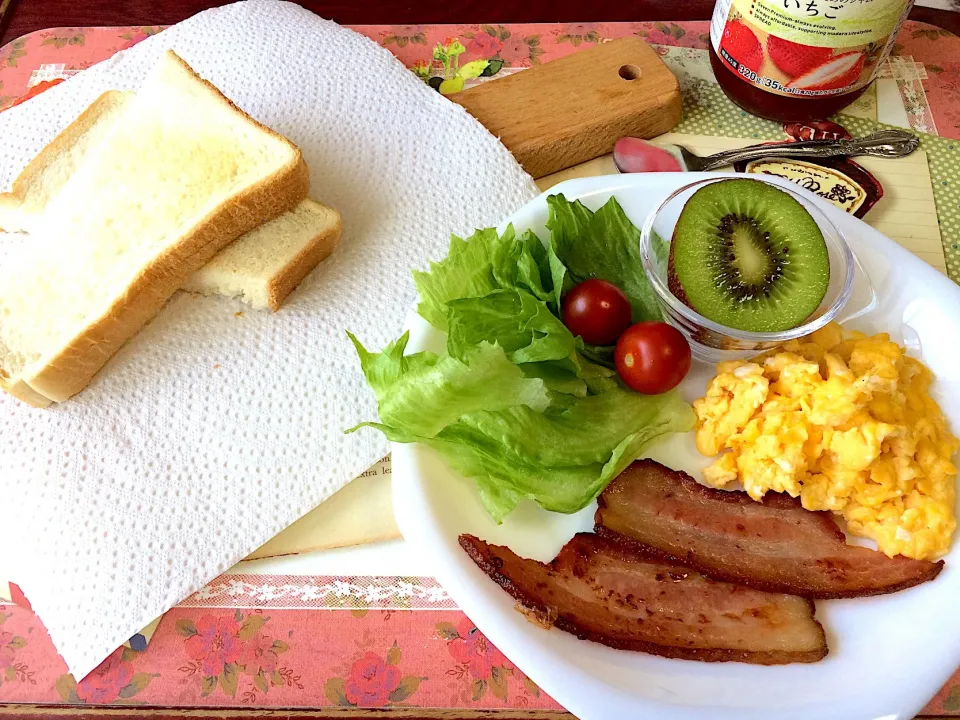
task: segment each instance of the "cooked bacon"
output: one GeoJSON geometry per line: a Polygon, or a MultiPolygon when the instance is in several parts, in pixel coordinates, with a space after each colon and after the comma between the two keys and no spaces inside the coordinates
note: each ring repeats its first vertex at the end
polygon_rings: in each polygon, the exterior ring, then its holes
{"type": "Polygon", "coordinates": [[[489,544],[471,535],[460,535],[460,544],[477,565],[515,599],[529,618],[546,627],[554,626],[577,636],[615,648],[645,652],[667,657],[706,661],[739,661],[763,665],[818,661],[828,653],[823,629],[815,619],[811,600],[783,594],[775,594],[712,580],[684,566],[643,557],[640,553],[591,534],[582,533],[575,536],[549,565],[517,556],[508,548],[489,544]]]}
{"type": "Polygon", "coordinates": [[[687,475],[649,460],[634,462],[601,493],[595,519],[597,533],[612,540],[626,542],[663,558],[678,561],[714,578],[773,592],[783,592],[813,598],[849,598],[894,592],[931,580],[941,571],[943,564],[897,556],[892,558],[871,549],[846,544],[845,537],[828,513],[806,511],[799,500],[770,492],[758,503],[743,492],[706,488],[687,475]]]}

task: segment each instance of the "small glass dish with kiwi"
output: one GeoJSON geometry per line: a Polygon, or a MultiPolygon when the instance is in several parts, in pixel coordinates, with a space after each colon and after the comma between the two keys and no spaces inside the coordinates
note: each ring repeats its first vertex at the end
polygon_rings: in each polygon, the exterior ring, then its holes
{"type": "Polygon", "coordinates": [[[695,358],[710,362],[744,357],[809,334],[837,319],[852,294],[856,261],[841,233],[814,203],[793,190],[759,180],[744,178],[713,178],[688,184],[672,193],[646,220],[641,231],[640,250],[643,267],[655,291],[665,318],[687,337],[695,358]]]}

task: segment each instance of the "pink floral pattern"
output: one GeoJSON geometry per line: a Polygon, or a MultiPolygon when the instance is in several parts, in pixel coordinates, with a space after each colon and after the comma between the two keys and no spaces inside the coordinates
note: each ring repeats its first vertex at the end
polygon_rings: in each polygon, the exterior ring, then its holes
{"type": "Polygon", "coordinates": [[[502,41],[495,35],[491,35],[485,32],[480,32],[476,33],[472,33],[466,44],[467,50],[471,54],[480,58],[491,58],[497,56],[500,52],[502,48],[502,41]]]}
{"type": "Polygon", "coordinates": [[[190,657],[199,663],[206,676],[219,676],[223,671],[225,666],[234,662],[239,658],[242,647],[236,636],[240,628],[239,624],[231,617],[215,617],[211,615],[203,615],[192,628],[186,626],[185,631],[190,634],[185,644],[185,650],[190,657]]]}
{"type": "Polygon", "coordinates": [[[159,674],[135,671],[134,663],[139,653],[129,648],[121,647],[116,650],[95,669],[78,683],[72,674],[65,673],[56,678],[54,688],[61,701],[73,704],[88,704],[97,705],[119,703],[135,697],[148,687],[159,674]]]}
{"type": "Polygon", "coordinates": [[[384,46],[395,45],[401,48],[411,44],[427,45],[426,35],[421,25],[400,25],[382,33],[382,38],[380,41],[384,46]]]}
{"type": "Polygon", "coordinates": [[[441,622],[436,625],[436,636],[446,642],[446,648],[456,664],[445,673],[462,681],[468,686],[471,699],[475,702],[484,698],[488,691],[496,698],[505,702],[511,698],[510,679],[515,678],[520,681],[521,698],[517,704],[525,707],[531,697],[540,697],[539,688],[525,676],[484,636],[470,619],[464,616],[455,624],[441,622]]]}
{"type": "Polygon", "coordinates": [[[84,46],[86,35],[82,28],[74,31],[60,32],[55,30],[49,31],[41,31],[42,39],[41,46],[50,46],[58,50],[62,49],[67,46],[84,46]]]}
{"type": "Polygon", "coordinates": [[[243,648],[239,657],[239,664],[244,667],[244,672],[251,675],[266,674],[272,673],[277,669],[279,662],[279,656],[275,645],[275,641],[264,633],[257,633],[243,648]]]}
{"type": "Polygon", "coordinates": [[[529,67],[533,64],[539,64],[541,55],[546,51],[540,46],[540,34],[523,36],[519,35],[512,35],[503,41],[499,55],[512,67],[529,67]]]}
{"type": "Polygon", "coordinates": [[[188,617],[179,618],[175,625],[177,633],[186,638],[183,649],[189,660],[177,669],[186,676],[198,678],[202,697],[209,696],[219,689],[220,694],[233,698],[240,692],[244,702],[254,702],[260,694],[267,695],[272,687],[296,686],[302,690],[301,676],[295,674],[293,669],[280,665],[280,655],[290,650],[289,644],[268,634],[265,627],[270,620],[260,609],[245,614],[238,609],[231,615],[204,614],[195,620],[188,617]]]}
{"type": "Polygon", "coordinates": [[[386,705],[389,700],[389,696],[400,683],[402,676],[400,671],[396,666],[387,664],[385,660],[371,652],[367,653],[352,665],[350,673],[345,683],[345,697],[353,706],[374,707],[380,707],[386,705]]]}
{"type": "Polygon", "coordinates": [[[130,683],[134,674],[132,663],[122,661],[122,650],[118,649],[94,670],[76,685],[76,693],[79,699],[86,703],[108,703],[118,698],[122,689],[130,683]]]}
{"type": "Polygon", "coordinates": [[[15,656],[15,650],[12,646],[14,638],[12,633],[0,631],[0,670],[4,670],[13,664],[15,656]]]}
{"type": "MultiPolygon", "coordinates": [[[[9,630],[0,629],[0,686],[16,682],[21,683],[35,684],[34,673],[27,664],[18,658],[18,651],[27,646],[26,640],[21,636],[9,630]]],[[[0,628],[2,628],[6,622],[12,615],[3,613],[4,608],[0,605],[0,628]]]]}
{"type": "Polygon", "coordinates": [[[384,657],[372,651],[367,651],[352,663],[346,678],[337,676],[329,678],[324,685],[324,693],[330,701],[339,706],[377,708],[402,703],[418,691],[421,682],[429,678],[412,675],[403,675],[399,666],[401,662],[402,654],[399,646],[395,640],[393,645],[384,657]]]}
{"type": "MultiPolygon", "coordinates": [[[[467,50],[459,60],[461,65],[480,60],[487,61],[489,66],[482,78],[464,77],[462,85],[467,88],[505,68],[523,68],[560,57],[608,40],[634,34],[659,47],[674,46],[705,49],[708,41],[708,22],[637,22],[633,23],[597,23],[358,26],[354,29],[380,42],[425,80],[438,88],[443,79],[454,79],[445,90],[452,93],[462,86],[459,79],[442,77],[442,62],[434,60],[430,50],[448,38],[459,38],[467,50]]],[[[0,47],[0,111],[27,92],[31,71],[43,63],[61,63],[71,69],[83,69],[162,30],[160,26],[126,28],[62,28],[36,32],[0,47]]],[[[953,59],[960,56],[960,39],[946,31],[924,23],[908,22],[899,36],[894,52],[926,65],[927,76],[921,83],[929,105],[930,123],[940,135],[960,139],[960,63],[953,59]]],[[[912,98],[905,96],[908,106],[912,98]]]]}
{"type": "Polygon", "coordinates": [[[138,29],[133,32],[129,33],[125,43],[118,49],[124,50],[134,46],[143,40],[147,39],[149,35],[138,29]]]}
{"type": "Polygon", "coordinates": [[[562,32],[556,36],[558,43],[569,43],[575,47],[585,43],[599,43],[601,39],[600,33],[597,24],[593,23],[569,23],[564,27],[562,32]]]}
{"type": "Polygon", "coordinates": [[[668,23],[656,22],[654,23],[643,23],[634,33],[652,44],[686,47],[705,47],[707,39],[696,32],[688,32],[683,25],[672,22],[668,23]]]}
{"type": "MultiPolygon", "coordinates": [[[[391,608],[354,597],[336,604],[305,606],[297,591],[285,598],[271,598],[269,611],[259,608],[206,608],[207,596],[194,596],[165,615],[147,647],[139,652],[126,647],[112,654],[91,675],[77,683],[67,671],[36,615],[23,607],[0,604],[0,648],[13,648],[13,663],[0,670],[0,703],[71,703],[97,705],[130,703],[172,707],[244,707],[281,708],[354,707],[387,708],[399,706],[460,709],[474,711],[510,708],[558,712],[563,709],[507,659],[447,598],[432,608],[395,602],[391,608]],[[189,639],[202,633],[203,637],[192,645],[212,646],[231,634],[239,653],[226,680],[226,693],[221,686],[223,673],[211,680],[203,676],[202,661],[211,654],[205,651],[198,662],[186,649],[189,639]]],[[[318,586],[355,583],[357,578],[258,576],[256,580],[265,586],[307,590],[318,586]]],[[[922,714],[956,714],[960,707],[960,672],[922,714]]],[[[437,587],[433,578],[376,578],[376,587],[437,587]]],[[[237,588],[249,582],[253,576],[225,575],[207,587],[237,588]]],[[[215,601],[221,604],[233,595],[221,595],[215,601]]],[[[221,653],[218,661],[226,661],[233,654],[221,653]]]]}
{"type": "Polygon", "coordinates": [[[439,634],[448,640],[447,647],[449,652],[455,661],[467,667],[471,676],[475,678],[486,679],[490,677],[494,666],[513,668],[505,656],[491,643],[487,639],[465,615],[452,631],[445,625],[437,628],[439,634]]]}

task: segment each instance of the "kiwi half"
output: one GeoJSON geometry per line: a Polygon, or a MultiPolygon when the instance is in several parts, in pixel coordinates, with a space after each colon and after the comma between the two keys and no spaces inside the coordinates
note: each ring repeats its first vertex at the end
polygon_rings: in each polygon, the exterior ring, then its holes
{"type": "Polygon", "coordinates": [[[751,179],[729,179],[708,184],[696,191],[684,205],[673,234],[668,269],[668,285],[672,293],[687,305],[708,319],[728,327],[755,332],[783,331],[799,326],[816,311],[825,296],[830,280],[829,256],[822,232],[809,212],[792,196],[770,184],[751,179]]]}

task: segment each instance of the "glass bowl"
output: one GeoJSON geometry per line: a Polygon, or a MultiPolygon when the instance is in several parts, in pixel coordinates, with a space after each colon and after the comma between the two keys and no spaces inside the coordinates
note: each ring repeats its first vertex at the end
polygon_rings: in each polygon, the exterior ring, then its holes
{"type": "Polygon", "coordinates": [[[804,323],[789,330],[774,332],[750,332],[724,326],[708,319],[681,302],[668,288],[667,265],[674,228],[684,205],[694,192],[709,183],[722,182],[726,177],[693,182],[674,191],[648,216],[641,230],[640,251],[643,267],[654,289],[665,320],[680,330],[689,341],[694,357],[707,362],[716,362],[750,356],[793,339],[805,336],[836,320],[850,299],[853,290],[856,261],[841,232],[814,203],[804,196],[778,184],[778,188],[788,193],[804,206],[820,228],[827,246],[830,266],[829,286],[818,310],[804,323]]]}

